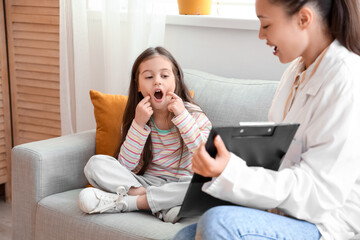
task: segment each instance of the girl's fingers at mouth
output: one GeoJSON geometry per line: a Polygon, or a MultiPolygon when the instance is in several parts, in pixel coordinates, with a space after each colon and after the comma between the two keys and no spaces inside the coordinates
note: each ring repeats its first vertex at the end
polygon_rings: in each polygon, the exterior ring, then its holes
{"type": "Polygon", "coordinates": [[[176,99],[179,98],[175,93],[171,92],[167,92],[166,95],[171,96],[172,99],[176,99]]]}

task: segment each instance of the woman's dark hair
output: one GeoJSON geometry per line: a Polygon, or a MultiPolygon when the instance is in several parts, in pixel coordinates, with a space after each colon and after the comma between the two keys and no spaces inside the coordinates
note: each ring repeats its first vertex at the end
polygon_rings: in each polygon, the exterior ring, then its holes
{"type": "Polygon", "coordinates": [[[359,55],[360,55],[360,0],[268,0],[274,4],[283,5],[285,8],[288,15],[291,16],[296,13],[299,12],[302,7],[307,4],[312,4],[316,7],[328,28],[333,37],[349,50],[359,55]]]}
{"type": "MultiPolygon", "coordinates": [[[[127,105],[126,106],[123,117],[122,136],[120,143],[120,147],[124,143],[126,136],[134,118],[135,118],[135,111],[138,104],[143,98],[142,94],[138,91],[139,87],[139,83],[138,79],[139,75],[139,67],[141,63],[152,58],[156,56],[163,56],[167,58],[172,64],[172,70],[175,77],[175,89],[174,93],[180,97],[184,102],[188,102],[193,103],[190,93],[184,82],[184,77],[183,72],[178,63],[168,50],[162,47],[150,47],[140,54],[135,61],[132,68],[130,84],[129,88],[127,105]]],[[[141,159],[139,165],[141,168],[136,174],[143,175],[147,169],[153,158],[151,146],[151,136],[149,136],[146,142],[143,150],[141,159]]],[[[183,145],[183,141],[181,144],[183,145]]]]}

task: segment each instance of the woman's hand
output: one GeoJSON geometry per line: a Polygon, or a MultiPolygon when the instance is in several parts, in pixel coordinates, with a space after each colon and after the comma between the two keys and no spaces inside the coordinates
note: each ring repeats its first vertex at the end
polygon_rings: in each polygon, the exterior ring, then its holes
{"type": "Polygon", "coordinates": [[[193,156],[192,163],[192,170],[197,173],[205,177],[218,177],[222,173],[230,159],[230,153],[227,149],[224,143],[218,134],[214,139],[214,144],[218,152],[215,159],[211,157],[208,153],[205,148],[205,144],[202,144],[197,151],[193,156]]]}
{"type": "Polygon", "coordinates": [[[174,114],[176,116],[180,115],[185,109],[184,103],[183,102],[181,98],[174,93],[170,92],[169,91],[166,95],[171,97],[168,106],[168,110],[174,114]]]}
{"type": "Polygon", "coordinates": [[[153,113],[153,110],[151,106],[150,100],[150,96],[146,96],[139,102],[136,108],[135,117],[135,122],[140,126],[144,128],[146,124],[149,120],[153,113]]]}

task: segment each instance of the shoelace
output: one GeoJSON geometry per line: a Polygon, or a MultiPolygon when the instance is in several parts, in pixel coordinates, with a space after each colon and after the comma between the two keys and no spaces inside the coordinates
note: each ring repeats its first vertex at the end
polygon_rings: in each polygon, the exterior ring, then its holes
{"type": "Polygon", "coordinates": [[[126,204],[123,200],[122,202],[123,197],[126,195],[126,189],[122,186],[120,186],[116,188],[116,193],[118,196],[118,197],[115,202],[115,208],[118,209],[123,210],[123,206],[126,204]],[[122,208],[119,208],[120,207],[122,208]]]}
{"type": "Polygon", "coordinates": [[[121,186],[116,189],[116,193],[118,196],[116,200],[114,202],[114,198],[112,196],[105,194],[101,194],[100,197],[100,203],[104,204],[99,208],[97,210],[101,213],[114,208],[118,210],[122,210],[125,203],[124,201],[121,201],[126,194],[126,189],[123,187],[121,186]]]}

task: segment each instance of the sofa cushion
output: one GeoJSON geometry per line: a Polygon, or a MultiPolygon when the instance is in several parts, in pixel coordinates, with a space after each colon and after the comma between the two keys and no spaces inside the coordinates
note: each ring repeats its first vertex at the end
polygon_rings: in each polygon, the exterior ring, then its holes
{"type": "Polygon", "coordinates": [[[121,132],[121,128],[123,119],[123,115],[127,102],[128,97],[122,95],[104,94],[100,92],[94,90],[90,90],[90,97],[94,107],[94,112],[96,123],[96,154],[103,154],[112,156],[117,157],[118,150],[120,146],[121,132]]]}
{"type": "Polygon", "coordinates": [[[132,239],[171,239],[179,230],[188,225],[196,222],[197,218],[184,218],[175,224],[163,222],[151,214],[150,211],[122,213],[85,214],[79,209],[77,201],[79,193],[81,189],[74,190],[52,195],[44,198],[39,202],[36,215],[36,235],[35,239],[41,240],[50,239],[83,239],[92,240],[105,239],[109,240],[132,239]]]}
{"type": "Polygon", "coordinates": [[[206,114],[214,126],[237,126],[239,121],[245,122],[256,121],[267,121],[267,115],[275,92],[278,85],[278,81],[262,80],[252,80],[228,78],[222,77],[196,70],[188,69],[184,69],[184,74],[185,82],[189,89],[194,90],[194,102],[199,105],[206,114]]]}

